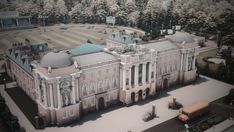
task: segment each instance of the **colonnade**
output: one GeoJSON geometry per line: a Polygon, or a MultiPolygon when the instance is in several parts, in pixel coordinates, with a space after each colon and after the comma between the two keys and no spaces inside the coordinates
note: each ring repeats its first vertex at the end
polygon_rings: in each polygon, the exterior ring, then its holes
{"type": "Polygon", "coordinates": [[[155,80],[156,68],[156,63],[154,62],[143,62],[145,63],[131,65],[130,67],[122,67],[122,86],[123,90],[125,90],[138,87],[139,86],[146,85],[144,84],[151,83],[153,78],[153,80],[155,80]],[[151,67],[154,66],[153,68],[151,67]]]}

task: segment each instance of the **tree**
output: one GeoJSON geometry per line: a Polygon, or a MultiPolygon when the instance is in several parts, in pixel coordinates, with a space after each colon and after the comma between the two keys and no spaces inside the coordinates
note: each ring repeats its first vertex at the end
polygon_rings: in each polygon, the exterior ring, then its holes
{"type": "Polygon", "coordinates": [[[120,10],[116,13],[115,18],[116,16],[116,23],[122,25],[126,25],[127,23],[127,14],[124,10],[120,10]]]}
{"type": "Polygon", "coordinates": [[[32,17],[38,14],[39,10],[39,6],[31,1],[25,2],[23,1],[17,4],[16,5],[16,9],[20,14],[21,15],[26,16],[24,15],[28,16],[32,16],[32,17]]]}
{"type": "Polygon", "coordinates": [[[137,7],[134,2],[128,2],[124,7],[125,12],[128,13],[128,14],[137,10],[137,7]]]}
{"type": "Polygon", "coordinates": [[[110,7],[109,10],[109,15],[114,16],[115,16],[118,11],[119,9],[120,11],[120,7],[116,4],[112,4],[114,5],[108,6],[110,7]]]}
{"type": "Polygon", "coordinates": [[[139,18],[139,13],[140,15],[139,11],[133,11],[135,12],[130,12],[132,13],[128,14],[127,19],[131,26],[137,26],[137,22],[140,20],[138,20],[139,18]]]}
{"type": "Polygon", "coordinates": [[[54,8],[55,8],[55,15],[57,19],[62,20],[63,23],[65,23],[65,18],[68,14],[68,11],[66,6],[64,0],[58,0],[54,8]]]}
{"type": "Polygon", "coordinates": [[[100,23],[104,23],[105,21],[105,20],[107,13],[104,9],[99,9],[98,11],[97,9],[96,18],[97,22],[100,23]]]}
{"type": "Polygon", "coordinates": [[[10,119],[11,120],[7,121],[7,123],[11,131],[13,131],[20,130],[20,126],[18,122],[18,118],[17,117],[13,115],[10,119]]]}
{"type": "Polygon", "coordinates": [[[74,22],[82,22],[82,18],[83,20],[82,16],[82,12],[84,9],[83,5],[80,3],[79,3],[75,5],[69,13],[69,15],[72,19],[74,22]]]}
{"type": "Polygon", "coordinates": [[[54,8],[55,3],[54,0],[44,0],[43,9],[39,15],[45,16],[49,16],[48,17],[47,21],[48,19],[53,20],[54,23],[55,21],[54,22],[55,18],[55,6],[54,8]]]}
{"type": "Polygon", "coordinates": [[[135,0],[135,3],[138,8],[138,9],[140,12],[144,10],[148,2],[148,0],[135,0]]]}
{"type": "Polygon", "coordinates": [[[232,33],[227,35],[226,35],[222,37],[222,44],[225,45],[229,45],[233,47],[234,47],[234,33],[232,33]]]}

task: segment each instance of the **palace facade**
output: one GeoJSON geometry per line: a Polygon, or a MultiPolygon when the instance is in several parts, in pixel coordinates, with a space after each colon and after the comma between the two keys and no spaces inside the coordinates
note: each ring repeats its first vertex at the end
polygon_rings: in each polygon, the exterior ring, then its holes
{"type": "MultiPolygon", "coordinates": [[[[157,92],[178,84],[186,84],[196,79],[196,67],[195,65],[196,57],[199,53],[199,48],[198,43],[204,40],[203,39],[187,33],[176,32],[174,35],[167,36],[166,38],[158,41],[143,42],[138,38],[133,37],[133,35],[128,35],[121,33],[112,33],[106,42],[106,47],[93,44],[85,44],[72,49],[60,50],[51,50],[44,48],[39,51],[44,51],[41,57],[31,61],[31,72],[27,72],[30,79],[29,81],[26,76],[21,82],[16,81],[26,85],[20,85],[27,93],[38,105],[38,115],[44,119],[45,124],[60,125],[70,121],[79,119],[82,114],[94,111],[98,111],[109,107],[119,102],[123,104],[128,105],[139,101],[151,96],[155,96],[157,92]],[[24,82],[25,78],[31,85],[27,86],[28,82],[24,82]]],[[[26,72],[25,68],[21,68],[11,56],[16,56],[12,49],[11,54],[7,53],[7,70],[10,76],[19,81],[20,76],[17,76],[18,72],[26,72]],[[15,69],[15,65],[19,66],[15,69]]]]}

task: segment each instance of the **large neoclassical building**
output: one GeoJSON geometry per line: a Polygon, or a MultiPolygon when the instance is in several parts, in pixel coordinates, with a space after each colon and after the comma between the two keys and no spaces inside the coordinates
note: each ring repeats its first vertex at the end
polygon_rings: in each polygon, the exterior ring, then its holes
{"type": "Polygon", "coordinates": [[[26,55],[19,55],[19,50],[13,48],[7,51],[7,70],[10,76],[16,78],[16,80],[24,90],[38,105],[39,116],[43,117],[46,124],[51,124],[60,125],[73,120],[79,119],[82,114],[94,111],[98,111],[120,102],[127,105],[144,99],[150,96],[154,96],[156,93],[173,85],[180,84],[186,84],[196,79],[196,72],[195,61],[199,51],[198,43],[204,40],[203,39],[187,33],[181,32],[177,32],[173,35],[168,36],[164,39],[155,41],[144,42],[132,35],[128,35],[119,33],[112,33],[107,40],[105,47],[93,44],[84,44],[76,48],[63,50],[49,50],[46,43],[29,47],[30,51],[37,49],[36,56],[31,62],[31,67],[22,68],[13,58],[17,56],[22,57],[26,55]],[[25,77],[19,76],[24,70],[25,77]],[[31,84],[29,87],[25,79],[31,84]]]}

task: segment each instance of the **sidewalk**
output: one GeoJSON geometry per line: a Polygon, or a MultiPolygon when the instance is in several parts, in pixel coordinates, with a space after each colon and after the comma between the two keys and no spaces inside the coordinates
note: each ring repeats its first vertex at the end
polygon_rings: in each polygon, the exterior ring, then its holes
{"type": "Polygon", "coordinates": [[[0,85],[0,92],[1,94],[4,98],[6,102],[6,103],[10,110],[12,114],[13,114],[18,117],[19,123],[20,125],[26,129],[26,132],[34,132],[36,131],[34,127],[33,127],[29,121],[18,107],[15,103],[6,92],[4,89],[4,86],[2,85],[0,85]]]}

